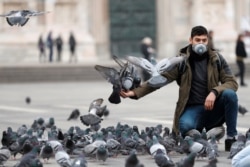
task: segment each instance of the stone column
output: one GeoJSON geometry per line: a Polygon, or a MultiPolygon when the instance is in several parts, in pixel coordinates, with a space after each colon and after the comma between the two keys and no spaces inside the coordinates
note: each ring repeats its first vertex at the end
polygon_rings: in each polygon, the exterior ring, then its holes
{"type": "Polygon", "coordinates": [[[109,39],[109,12],[108,5],[109,1],[107,0],[89,0],[90,4],[90,14],[89,12],[91,22],[90,23],[90,31],[93,36],[95,40],[96,49],[97,53],[98,59],[106,59],[110,58],[109,39]]]}
{"type": "Polygon", "coordinates": [[[202,13],[204,2],[203,4],[203,0],[191,0],[191,5],[192,3],[190,11],[191,15],[190,17],[191,19],[191,25],[192,27],[197,25],[201,25],[204,24],[203,17],[203,13],[202,13]]]}
{"type": "Polygon", "coordinates": [[[175,30],[174,23],[174,19],[173,12],[174,14],[173,7],[173,3],[175,3],[174,1],[170,0],[158,0],[156,1],[157,5],[157,45],[157,52],[158,58],[169,57],[175,56],[176,52],[175,33],[174,28],[175,30]]]}

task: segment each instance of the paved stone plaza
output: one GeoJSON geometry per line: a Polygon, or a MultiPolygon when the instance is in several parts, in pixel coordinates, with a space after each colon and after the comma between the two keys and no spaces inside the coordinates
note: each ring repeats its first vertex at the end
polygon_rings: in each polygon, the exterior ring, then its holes
{"type": "MultiPolygon", "coordinates": [[[[116,125],[119,121],[123,124],[138,125],[140,129],[149,126],[154,126],[160,123],[164,126],[171,127],[176,102],[178,93],[178,88],[175,83],[169,85],[139,100],[122,99],[122,103],[116,105],[109,103],[107,99],[111,92],[111,85],[104,81],[98,81],[92,82],[72,82],[36,83],[26,83],[0,84],[0,90],[1,94],[0,99],[0,130],[1,132],[9,126],[16,130],[21,124],[31,125],[34,119],[41,117],[45,118],[54,117],[56,126],[65,131],[71,126],[77,125],[83,128],[87,127],[78,120],[76,121],[68,121],[66,120],[73,109],[78,108],[82,115],[87,113],[90,103],[97,98],[102,98],[110,111],[110,115],[102,121],[102,127],[106,127],[112,125],[116,125]],[[29,105],[25,103],[25,98],[29,96],[31,98],[31,102],[29,105]]],[[[94,167],[101,166],[120,167],[124,166],[126,156],[119,156],[116,158],[109,158],[104,164],[93,159],[88,159],[88,167],[94,167]]],[[[250,89],[249,87],[240,87],[238,91],[239,103],[249,109],[250,107],[249,99],[250,89]]],[[[220,155],[219,159],[218,167],[231,166],[231,160],[227,159],[229,153],[224,151],[224,138],[219,145],[220,155]]],[[[244,133],[249,127],[249,123],[250,113],[247,113],[245,116],[239,115],[238,120],[238,131],[244,133]]],[[[148,155],[140,155],[139,158],[142,163],[147,167],[156,167],[154,160],[148,155]]],[[[54,159],[50,159],[48,164],[42,165],[45,167],[54,167],[59,166],[54,159]]],[[[195,167],[199,167],[207,164],[207,160],[198,159],[195,163],[195,167]]],[[[169,155],[175,162],[181,159],[184,155],[174,154],[169,155]]],[[[16,160],[8,160],[6,166],[11,167],[18,161],[16,160]]],[[[248,78],[246,82],[250,84],[250,80],[248,78]]]]}

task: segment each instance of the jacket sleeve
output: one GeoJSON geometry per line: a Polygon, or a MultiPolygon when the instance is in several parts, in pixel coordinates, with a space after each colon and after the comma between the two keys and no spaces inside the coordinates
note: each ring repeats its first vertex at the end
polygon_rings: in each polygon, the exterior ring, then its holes
{"type": "Polygon", "coordinates": [[[221,84],[213,88],[214,91],[215,89],[219,96],[225,89],[231,89],[235,91],[237,91],[238,87],[238,84],[232,72],[230,67],[226,61],[222,56],[220,56],[221,64],[221,69],[219,74],[220,78],[220,80],[221,84]]]}

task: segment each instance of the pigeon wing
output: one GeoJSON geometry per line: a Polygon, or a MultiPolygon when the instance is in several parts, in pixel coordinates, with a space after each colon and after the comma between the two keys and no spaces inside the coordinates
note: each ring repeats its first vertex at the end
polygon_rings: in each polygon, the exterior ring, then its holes
{"type": "Polygon", "coordinates": [[[101,65],[95,65],[95,69],[109,82],[114,85],[115,85],[119,84],[120,80],[119,73],[115,68],[100,66],[101,65]]]}
{"type": "Polygon", "coordinates": [[[91,114],[87,114],[87,115],[80,116],[80,119],[83,124],[87,126],[92,125],[99,124],[102,120],[103,119],[95,115],[91,114]]]}
{"type": "Polygon", "coordinates": [[[93,100],[90,105],[89,108],[89,110],[87,111],[89,111],[95,107],[98,106],[100,107],[102,104],[104,100],[102,99],[104,98],[100,98],[93,100]]]}
{"type": "Polygon", "coordinates": [[[148,60],[144,58],[140,58],[131,56],[128,56],[127,59],[129,62],[147,71],[148,73],[153,74],[153,72],[155,68],[153,64],[148,61],[148,60]]]}
{"type": "Polygon", "coordinates": [[[125,63],[120,59],[116,56],[114,54],[112,58],[114,59],[114,60],[121,68],[125,66],[127,64],[125,63]]]}

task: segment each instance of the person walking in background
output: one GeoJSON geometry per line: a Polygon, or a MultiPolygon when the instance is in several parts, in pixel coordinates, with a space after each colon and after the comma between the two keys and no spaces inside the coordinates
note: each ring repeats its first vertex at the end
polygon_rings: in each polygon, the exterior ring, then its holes
{"type": "Polygon", "coordinates": [[[247,55],[244,42],[243,39],[244,38],[243,34],[239,34],[236,42],[236,47],[235,51],[236,55],[236,61],[239,71],[237,74],[235,74],[236,77],[240,77],[240,85],[243,86],[247,86],[247,85],[244,80],[245,70],[245,65],[244,60],[247,56],[247,55]]]}
{"type": "Polygon", "coordinates": [[[60,34],[56,39],[55,43],[56,41],[57,55],[57,62],[60,62],[61,60],[61,56],[63,44],[63,41],[60,34]]]}
{"type": "MultiPolygon", "coordinates": [[[[155,53],[155,51],[152,47],[152,39],[149,37],[144,37],[141,42],[141,52],[144,58],[151,62],[153,57],[152,53],[153,54],[155,53]]],[[[149,79],[150,78],[150,74],[147,71],[143,70],[143,80],[145,81],[149,79]]]]}
{"type": "Polygon", "coordinates": [[[213,48],[211,49],[215,49],[214,46],[213,38],[214,34],[214,31],[212,30],[211,29],[208,33],[208,47],[213,48]]]}
{"type": "Polygon", "coordinates": [[[39,62],[46,62],[46,58],[45,47],[45,42],[44,42],[41,34],[38,41],[39,56],[39,62]]]}
{"type": "Polygon", "coordinates": [[[52,35],[52,31],[50,31],[47,37],[46,44],[49,50],[49,62],[52,62],[53,60],[53,42],[52,35]]]}
{"type": "Polygon", "coordinates": [[[76,40],[73,34],[73,32],[70,32],[69,42],[70,52],[70,57],[69,61],[70,63],[74,61],[75,62],[77,62],[77,56],[75,52],[76,46],[76,40]]]}

